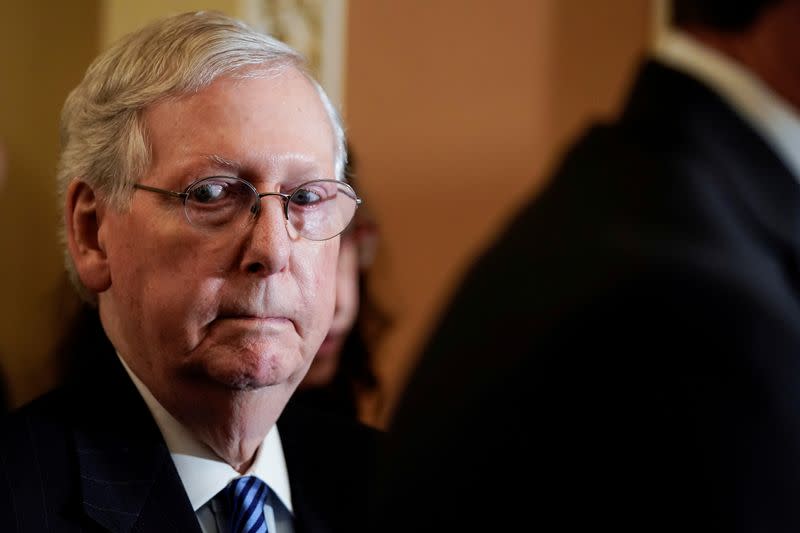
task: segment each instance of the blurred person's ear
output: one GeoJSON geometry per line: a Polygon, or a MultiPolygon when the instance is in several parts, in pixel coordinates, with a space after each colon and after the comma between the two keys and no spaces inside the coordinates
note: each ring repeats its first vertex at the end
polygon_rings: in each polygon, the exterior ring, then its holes
{"type": "Polygon", "coordinates": [[[67,245],[79,278],[85,287],[95,293],[100,293],[108,289],[111,284],[110,272],[106,252],[99,235],[100,225],[102,217],[102,206],[98,204],[97,196],[91,186],[81,180],[74,180],[67,189],[65,209],[65,226],[67,245]]]}

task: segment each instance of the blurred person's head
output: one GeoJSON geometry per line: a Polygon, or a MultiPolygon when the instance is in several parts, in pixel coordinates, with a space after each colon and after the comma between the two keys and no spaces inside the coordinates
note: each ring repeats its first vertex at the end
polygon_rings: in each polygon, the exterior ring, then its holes
{"type": "Polygon", "coordinates": [[[68,96],[62,116],[63,149],[58,177],[64,199],[68,265],[83,292],[96,302],[104,331],[125,363],[167,410],[234,467],[248,460],[299,384],[330,327],[334,307],[339,237],[358,206],[354,193],[342,182],[345,159],[343,129],[324,91],[305,71],[303,59],[286,45],[218,13],[194,13],[162,19],[126,37],[94,61],[76,89],[68,96]]]}
{"type": "Polygon", "coordinates": [[[779,2],[782,0],[672,0],[672,17],[673,23],[679,26],[700,26],[712,28],[724,31],[741,31],[751,26],[766,8],[779,2]]]}
{"type": "Polygon", "coordinates": [[[695,38],[738,62],[796,109],[800,111],[800,56],[797,52],[800,48],[800,0],[748,0],[736,1],[714,0],[673,0],[673,23],[695,38]]]}
{"type": "MultiPolygon", "coordinates": [[[[362,302],[367,299],[362,286],[367,271],[371,264],[377,237],[377,227],[367,209],[361,208],[356,214],[352,222],[341,236],[336,278],[336,299],[333,320],[329,331],[300,386],[304,390],[330,385],[342,367],[344,354],[348,338],[362,332],[354,332],[359,314],[362,310],[362,302]]],[[[347,177],[351,185],[356,186],[355,158],[348,149],[347,177]]],[[[357,354],[364,359],[363,364],[368,365],[367,354],[357,354]]],[[[370,308],[367,312],[375,312],[370,308]]]]}
{"type": "Polygon", "coordinates": [[[319,387],[327,385],[332,381],[340,363],[344,342],[355,324],[359,308],[359,288],[358,246],[351,232],[342,235],[337,265],[335,305],[333,320],[330,329],[316,354],[308,372],[302,382],[301,387],[319,387]]]}

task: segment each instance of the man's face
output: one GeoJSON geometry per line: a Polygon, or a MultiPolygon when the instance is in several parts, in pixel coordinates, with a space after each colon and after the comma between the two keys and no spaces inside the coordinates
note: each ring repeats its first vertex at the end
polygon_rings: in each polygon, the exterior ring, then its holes
{"type": "MultiPolygon", "coordinates": [[[[287,397],[302,378],[330,326],[334,305],[338,238],[318,243],[288,234],[280,197],[271,196],[261,199],[261,214],[248,226],[220,233],[192,226],[185,218],[181,199],[137,189],[128,213],[108,209],[100,214],[99,244],[107,254],[112,286],[98,297],[105,329],[122,357],[162,403],[175,412],[202,406],[204,395],[272,387],[287,397]]],[[[179,192],[198,179],[210,176],[237,176],[251,182],[259,192],[286,192],[309,180],[334,177],[333,137],[329,121],[315,90],[302,75],[292,70],[275,77],[259,79],[220,79],[198,93],[154,105],[143,114],[153,154],[152,166],[139,183],[179,192]]]]}

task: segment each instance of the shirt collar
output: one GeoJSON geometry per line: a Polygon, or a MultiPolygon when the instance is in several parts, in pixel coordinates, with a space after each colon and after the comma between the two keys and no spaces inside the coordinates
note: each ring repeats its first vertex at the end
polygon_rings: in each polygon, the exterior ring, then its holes
{"type": "Polygon", "coordinates": [[[653,55],[658,60],[703,82],[730,104],[763,137],[798,180],[800,180],[800,116],[792,106],[744,67],[725,55],[699,42],[683,32],[673,30],[665,32],[657,39],[653,55]]]}
{"type": "Polygon", "coordinates": [[[227,486],[230,481],[244,475],[254,475],[265,482],[289,511],[293,513],[288,473],[277,426],[273,426],[256,452],[256,456],[249,470],[242,475],[218,456],[207,446],[194,437],[189,430],[168,412],[127,365],[122,357],[117,354],[125,369],[149,408],[163,436],[194,511],[198,510],[227,486]]]}

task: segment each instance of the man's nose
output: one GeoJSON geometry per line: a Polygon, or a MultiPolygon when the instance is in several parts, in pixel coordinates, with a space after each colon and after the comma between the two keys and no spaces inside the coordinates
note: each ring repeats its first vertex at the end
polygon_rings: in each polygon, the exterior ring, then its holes
{"type": "Polygon", "coordinates": [[[268,194],[258,199],[261,203],[260,208],[250,229],[242,260],[242,266],[247,272],[263,275],[270,275],[284,270],[287,266],[293,242],[289,234],[288,222],[285,216],[284,198],[279,195],[268,194]]]}

